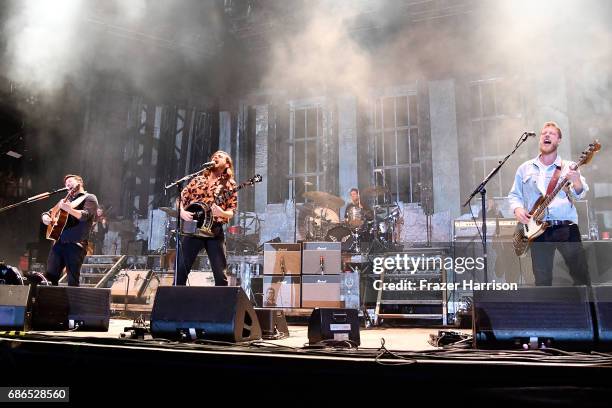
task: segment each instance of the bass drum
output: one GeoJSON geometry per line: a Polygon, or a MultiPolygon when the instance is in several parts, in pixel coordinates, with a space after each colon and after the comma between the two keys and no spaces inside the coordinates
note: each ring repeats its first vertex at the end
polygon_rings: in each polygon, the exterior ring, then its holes
{"type": "Polygon", "coordinates": [[[329,230],[325,239],[330,242],[340,242],[342,251],[349,251],[353,245],[354,239],[350,229],[342,225],[339,225],[329,230]]]}
{"type": "Polygon", "coordinates": [[[20,271],[16,268],[9,265],[0,264],[0,284],[9,285],[24,285],[24,279],[20,271]]]}

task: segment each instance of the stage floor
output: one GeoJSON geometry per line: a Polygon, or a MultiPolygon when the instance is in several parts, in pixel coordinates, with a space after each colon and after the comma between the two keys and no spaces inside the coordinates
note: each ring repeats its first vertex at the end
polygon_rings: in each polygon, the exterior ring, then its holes
{"type": "MultiPolygon", "coordinates": [[[[383,338],[387,349],[401,351],[409,351],[432,350],[437,348],[428,343],[431,334],[437,335],[440,330],[445,330],[469,334],[471,330],[433,328],[393,327],[378,326],[371,328],[360,328],[361,348],[379,348],[383,338]]],[[[27,334],[41,334],[49,336],[89,337],[102,338],[120,338],[126,327],[131,327],[134,321],[130,319],[120,319],[114,318],[110,320],[108,332],[60,331],[31,331],[27,334]]],[[[308,325],[289,325],[289,337],[283,339],[266,341],[277,345],[296,348],[300,348],[308,344],[308,325]]]]}

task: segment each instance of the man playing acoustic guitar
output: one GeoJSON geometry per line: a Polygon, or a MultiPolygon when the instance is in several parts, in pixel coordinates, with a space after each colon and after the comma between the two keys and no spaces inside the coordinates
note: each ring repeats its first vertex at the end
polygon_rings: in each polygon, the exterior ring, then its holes
{"type": "Polygon", "coordinates": [[[574,200],[583,199],[589,189],[583,176],[581,176],[574,162],[562,160],[556,151],[562,140],[562,131],[555,122],[546,122],[542,128],[539,140],[540,155],[519,166],[509,197],[510,206],[517,220],[523,224],[529,224],[532,217],[530,211],[541,196],[549,196],[559,181],[565,178],[569,181],[568,187],[561,190],[544,210],[543,220],[549,225],[540,236],[534,239],[531,248],[532,265],[536,286],[552,286],[552,273],[555,250],[559,250],[569,268],[569,272],[575,285],[586,285],[590,282],[588,274],[585,252],[582,245],[580,232],[577,224],[578,218],[574,200]]]}
{"type": "Polygon", "coordinates": [[[187,223],[194,221],[194,212],[186,210],[195,203],[203,203],[209,206],[213,218],[212,233],[211,237],[201,237],[185,235],[181,240],[180,256],[178,260],[178,268],[176,278],[176,285],[186,285],[188,275],[199,252],[204,248],[206,249],[215,281],[215,286],[227,286],[228,282],[225,274],[227,265],[225,240],[223,226],[234,216],[234,212],[237,207],[237,192],[232,194],[219,205],[215,203],[215,199],[223,193],[234,189],[237,185],[233,176],[233,163],[231,157],[223,151],[217,151],[212,155],[211,160],[214,164],[212,168],[205,170],[202,175],[195,176],[182,191],[180,197],[180,218],[187,223]]]}
{"type": "Polygon", "coordinates": [[[47,237],[55,241],[49,253],[47,264],[46,277],[53,285],[57,285],[63,271],[66,267],[69,286],[79,286],[80,272],[86,253],[90,234],[98,206],[97,196],[85,192],[83,180],[80,176],[69,174],[64,177],[64,183],[69,192],[66,198],[59,201],[53,209],[42,214],[42,222],[49,227],[47,237]]]}

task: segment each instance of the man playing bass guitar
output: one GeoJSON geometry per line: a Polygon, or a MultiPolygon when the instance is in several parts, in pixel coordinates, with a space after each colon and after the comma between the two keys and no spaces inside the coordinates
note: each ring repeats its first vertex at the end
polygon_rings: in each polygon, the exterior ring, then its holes
{"type": "Polygon", "coordinates": [[[69,286],[79,286],[80,272],[86,253],[90,234],[98,206],[97,196],[87,193],[84,189],[83,179],[78,175],[69,174],[64,177],[65,186],[69,192],[66,198],[59,201],[53,209],[42,214],[42,222],[48,226],[47,238],[55,241],[48,256],[46,278],[54,285],[58,285],[62,272],[66,267],[69,286]]]}
{"type": "Polygon", "coordinates": [[[186,235],[182,237],[176,280],[177,285],[186,285],[188,275],[200,251],[205,248],[209,259],[216,286],[228,286],[228,281],[225,273],[227,267],[226,250],[223,226],[232,218],[237,207],[237,192],[232,194],[220,204],[215,203],[215,198],[225,192],[233,189],[237,186],[233,176],[233,162],[230,156],[222,151],[217,151],[211,157],[212,167],[192,179],[188,185],[182,190],[180,197],[180,217],[185,222],[193,222],[195,213],[186,210],[194,203],[202,203],[209,206],[213,220],[211,237],[200,237],[186,235]]]}
{"type": "Polygon", "coordinates": [[[523,224],[529,224],[532,217],[531,211],[540,197],[551,195],[559,180],[566,178],[569,182],[568,187],[561,190],[544,210],[543,220],[548,226],[541,235],[534,239],[531,248],[531,255],[535,284],[539,286],[551,286],[553,278],[552,273],[555,251],[559,250],[568,266],[574,285],[586,285],[590,282],[588,274],[585,252],[581,240],[581,236],[578,225],[578,215],[573,201],[584,198],[589,188],[584,178],[579,172],[575,163],[562,160],[557,151],[562,139],[562,131],[555,122],[545,122],[539,138],[539,155],[519,166],[509,197],[510,206],[517,220],[523,224]]]}

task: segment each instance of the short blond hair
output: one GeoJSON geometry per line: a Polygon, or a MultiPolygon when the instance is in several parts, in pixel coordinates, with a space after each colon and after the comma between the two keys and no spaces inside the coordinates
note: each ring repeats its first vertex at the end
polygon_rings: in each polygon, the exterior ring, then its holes
{"type": "Polygon", "coordinates": [[[559,135],[560,138],[562,138],[562,133],[561,129],[557,123],[553,121],[546,121],[542,127],[542,130],[546,128],[547,127],[554,127],[557,131],[559,135]]]}

